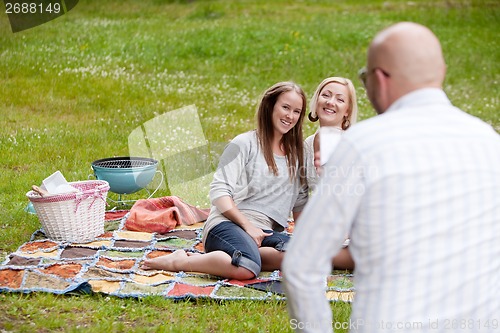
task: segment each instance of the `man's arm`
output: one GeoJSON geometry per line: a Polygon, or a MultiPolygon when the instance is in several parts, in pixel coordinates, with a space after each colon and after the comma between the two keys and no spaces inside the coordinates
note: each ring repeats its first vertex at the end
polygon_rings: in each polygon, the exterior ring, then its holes
{"type": "Polygon", "coordinates": [[[326,279],[331,270],[332,259],[340,250],[357,212],[363,193],[349,190],[364,185],[364,180],[361,172],[352,168],[358,168],[359,158],[355,150],[346,142],[342,142],[338,147],[333,157],[325,166],[324,173],[315,192],[306,206],[297,224],[292,238],[286,252],[282,267],[287,297],[287,303],[291,318],[290,324],[292,328],[302,328],[306,332],[331,332],[332,328],[331,310],[325,294],[326,279]]]}

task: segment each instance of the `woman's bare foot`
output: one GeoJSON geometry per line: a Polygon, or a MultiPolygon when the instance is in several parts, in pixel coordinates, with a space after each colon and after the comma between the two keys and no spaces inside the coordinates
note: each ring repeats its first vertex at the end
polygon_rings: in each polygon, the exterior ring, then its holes
{"type": "Polygon", "coordinates": [[[150,259],[146,259],[143,263],[140,268],[144,270],[150,270],[155,269],[155,270],[178,271],[182,271],[181,262],[187,259],[188,255],[184,250],[177,250],[170,254],[161,256],[154,258],[150,259]]]}

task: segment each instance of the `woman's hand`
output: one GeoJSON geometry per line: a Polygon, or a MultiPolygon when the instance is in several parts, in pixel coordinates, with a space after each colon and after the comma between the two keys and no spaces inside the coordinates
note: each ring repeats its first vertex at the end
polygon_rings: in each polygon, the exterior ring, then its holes
{"type": "Polygon", "coordinates": [[[256,243],[259,248],[262,242],[265,237],[272,235],[272,233],[267,233],[256,227],[241,213],[235,205],[233,200],[228,196],[217,198],[214,203],[221,213],[227,218],[231,221],[237,224],[245,230],[252,238],[256,243]]]}
{"type": "Polygon", "coordinates": [[[322,169],[321,162],[321,154],[319,150],[314,152],[314,164],[316,171],[319,176],[321,176],[322,169]]]}
{"type": "Polygon", "coordinates": [[[268,233],[263,231],[263,230],[256,227],[250,224],[248,226],[243,229],[253,238],[259,248],[260,247],[264,238],[272,235],[272,233],[268,233]]]}

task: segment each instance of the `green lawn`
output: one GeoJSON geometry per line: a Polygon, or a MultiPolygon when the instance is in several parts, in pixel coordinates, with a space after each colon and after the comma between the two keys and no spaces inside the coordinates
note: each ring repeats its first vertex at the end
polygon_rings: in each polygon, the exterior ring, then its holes
{"type": "MultiPolygon", "coordinates": [[[[335,1],[317,0],[289,1],[198,1],[138,0],[110,1],[85,0],[62,17],[36,28],[13,34],[3,6],[0,23],[0,260],[23,244],[40,225],[36,217],[25,212],[27,191],[54,171],[60,170],[69,181],[86,180],[92,172],[90,163],[100,158],[129,155],[128,138],[131,132],[156,116],[190,105],[195,105],[208,146],[208,158],[214,159],[224,144],[237,134],[254,128],[254,113],[260,93],[277,81],[292,80],[301,84],[310,98],[318,82],[328,76],[346,76],[354,81],[359,96],[360,118],[365,119],[374,115],[356,75],[365,62],[365,53],[370,40],[378,30],[394,22],[405,20],[420,22],[431,28],[441,40],[448,68],[445,90],[454,104],[466,111],[487,121],[500,131],[499,95],[500,55],[497,36],[500,25],[500,3],[494,0],[400,1],[335,1]]],[[[31,331],[188,332],[290,332],[285,302],[176,302],[155,298],[139,300],[99,296],[67,297],[41,294],[31,295],[0,294],[0,331],[31,331]]],[[[164,188],[156,195],[176,194],[197,205],[206,206],[210,174],[194,181],[169,183],[170,189],[164,188]]],[[[335,303],[332,307],[336,320],[346,322],[350,311],[349,304],[335,303]]],[[[172,167],[193,170],[199,166],[189,159],[174,159],[172,167]]],[[[188,132],[169,130],[165,140],[189,138],[188,132]]],[[[306,120],[305,135],[312,133],[315,127],[306,120]]]]}

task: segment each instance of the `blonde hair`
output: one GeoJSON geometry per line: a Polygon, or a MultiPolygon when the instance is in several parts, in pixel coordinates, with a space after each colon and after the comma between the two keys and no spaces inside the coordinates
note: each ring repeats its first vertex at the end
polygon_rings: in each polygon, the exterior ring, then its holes
{"type": "Polygon", "coordinates": [[[271,145],[272,140],[274,136],[274,129],[272,120],[273,110],[279,96],[284,93],[290,91],[294,91],[302,98],[302,111],[296,124],[291,130],[284,134],[281,141],[284,149],[291,180],[296,179],[298,170],[301,184],[305,184],[305,177],[302,173],[303,169],[303,145],[302,126],[303,120],[306,110],[307,99],[301,87],[293,82],[279,82],[266,90],[262,97],[257,110],[257,137],[265,159],[270,171],[277,175],[278,171],[271,145]]]}
{"type": "Polygon", "coordinates": [[[344,129],[344,124],[342,129],[345,130],[355,123],[356,123],[358,110],[357,106],[357,102],[356,93],[353,83],[348,79],[340,77],[328,77],[321,82],[318,86],[311,100],[309,118],[312,121],[316,121],[319,119],[317,115],[317,104],[319,96],[321,92],[326,85],[330,83],[338,83],[347,87],[349,96],[349,104],[347,112],[348,116],[349,124],[344,129]]]}

